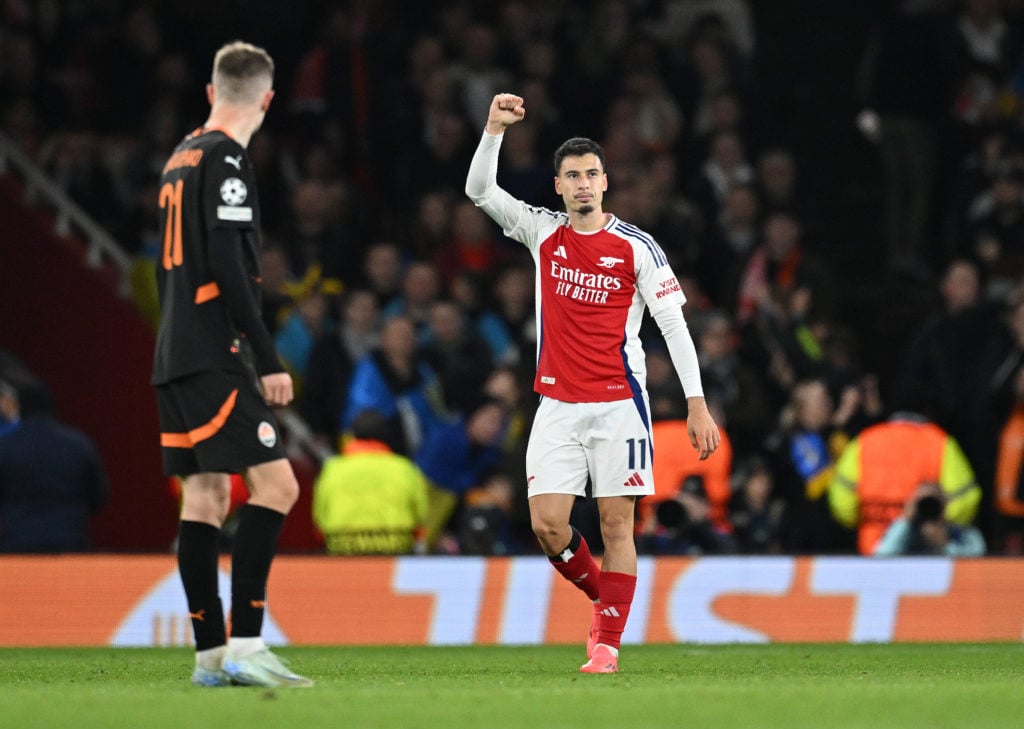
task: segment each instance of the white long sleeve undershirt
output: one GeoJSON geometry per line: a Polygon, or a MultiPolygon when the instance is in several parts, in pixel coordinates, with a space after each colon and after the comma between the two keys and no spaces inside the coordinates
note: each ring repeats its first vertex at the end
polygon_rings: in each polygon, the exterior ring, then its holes
{"type": "Polygon", "coordinates": [[[653,314],[653,318],[658,325],[665,340],[668,352],[687,398],[704,396],[696,348],[686,322],[681,308],[669,307],[653,314]]]}

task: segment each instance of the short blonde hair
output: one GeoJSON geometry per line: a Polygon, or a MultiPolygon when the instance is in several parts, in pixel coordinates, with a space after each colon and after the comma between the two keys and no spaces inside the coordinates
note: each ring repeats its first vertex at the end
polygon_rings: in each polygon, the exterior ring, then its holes
{"type": "Polygon", "coordinates": [[[212,83],[219,99],[225,102],[235,104],[249,104],[258,102],[261,95],[272,87],[274,68],[274,61],[264,49],[242,41],[235,41],[222,46],[216,53],[213,64],[212,83]]]}

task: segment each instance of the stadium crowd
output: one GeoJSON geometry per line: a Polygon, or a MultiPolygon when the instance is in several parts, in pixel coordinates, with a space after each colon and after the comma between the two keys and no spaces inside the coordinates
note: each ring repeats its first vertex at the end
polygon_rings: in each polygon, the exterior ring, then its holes
{"type": "MultiPolygon", "coordinates": [[[[1024,399],[1024,3],[1008,0],[910,1],[878,9],[862,55],[859,126],[880,159],[880,254],[874,262],[875,298],[866,306],[832,241],[842,238],[808,179],[820,178],[829,160],[801,154],[798,135],[777,133],[759,78],[758,16],[746,0],[654,0],[447,2],[250,3],[202,4],[203,25],[191,20],[200,4],[116,0],[94,3],[13,0],[0,5],[0,126],[136,257],[135,296],[143,313],[155,317],[156,183],[170,149],[205,114],[201,88],[209,49],[233,36],[264,44],[278,61],[276,105],[249,148],[259,186],[265,233],[263,268],[264,317],[298,386],[297,407],[323,446],[342,453],[359,416],[374,410],[387,424],[373,439],[410,460],[425,477],[427,506],[416,496],[417,550],[508,555],[536,551],[527,519],[523,449],[535,401],[531,388],[536,342],[532,262],[462,192],[491,96],[513,90],[527,100],[530,114],[505,139],[498,183],[519,199],[557,209],[549,155],[567,136],[589,134],[604,146],[610,183],[605,208],[651,233],[681,275],[708,402],[725,436],[722,450],[705,464],[686,456],[685,399],[655,326],[647,324],[648,384],[656,432],[657,494],[641,503],[637,538],[642,552],[675,554],[855,552],[857,525],[834,515],[835,495],[857,483],[835,469],[849,447],[893,415],[928,420],[952,439],[968,468],[961,487],[982,493],[967,516],[986,537],[989,553],[1024,553],[1024,483],[1021,472],[1024,399]],[[913,301],[913,336],[888,342],[887,319],[907,315],[913,301]]],[[[857,474],[878,458],[903,466],[894,440],[876,450],[860,446],[857,474]]],[[[583,505],[575,520],[592,546],[600,543],[594,514],[583,505]]]]}

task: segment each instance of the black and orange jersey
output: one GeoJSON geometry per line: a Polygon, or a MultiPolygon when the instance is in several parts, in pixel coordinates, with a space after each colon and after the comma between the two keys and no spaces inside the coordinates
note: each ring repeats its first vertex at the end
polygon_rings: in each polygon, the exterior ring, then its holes
{"type": "Polygon", "coordinates": [[[260,222],[257,192],[247,151],[221,129],[200,129],[187,136],[176,148],[163,169],[159,194],[160,229],[163,241],[161,255],[157,263],[157,279],[161,313],[151,384],[162,384],[196,372],[215,369],[237,370],[244,366],[239,355],[239,342],[248,338],[255,353],[255,364],[261,374],[282,370],[268,333],[260,318],[260,222]]]}

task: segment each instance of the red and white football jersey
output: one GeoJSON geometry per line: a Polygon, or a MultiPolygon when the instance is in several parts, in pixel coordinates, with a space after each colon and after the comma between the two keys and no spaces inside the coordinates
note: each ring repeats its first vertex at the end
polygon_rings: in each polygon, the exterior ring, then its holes
{"type": "Polygon", "coordinates": [[[645,389],[645,359],[638,335],[645,307],[653,313],[668,307],[681,307],[686,299],[662,249],[650,235],[610,214],[603,229],[587,234],[571,229],[567,213],[527,205],[494,185],[479,206],[501,225],[506,235],[528,246],[538,267],[536,284],[538,339],[537,370],[534,387],[538,393],[566,402],[604,402],[632,398],[645,389]]]}

